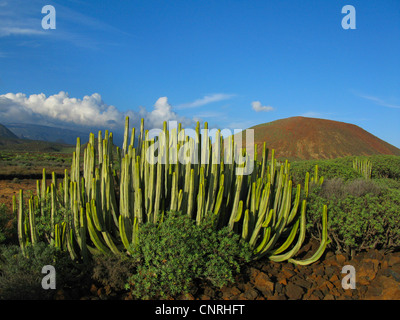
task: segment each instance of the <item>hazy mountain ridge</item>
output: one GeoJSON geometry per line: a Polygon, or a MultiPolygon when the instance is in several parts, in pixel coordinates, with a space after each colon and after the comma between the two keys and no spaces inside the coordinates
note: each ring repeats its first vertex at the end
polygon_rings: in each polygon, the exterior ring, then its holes
{"type": "MultiPolygon", "coordinates": [[[[249,129],[254,129],[254,141],[258,147],[258,153],[261,154],[264,141],[269,150],[275,149],[276,158],[284,158],[292,160],[330,159],[349,156],[365,156],[378,154],[395,155],[400,156],[400,149],[382,140],[356,125],[337,121],[313,118],[299,117],[291,117],[257,125],[249,129]]],[[[53,149],[57,150],[67,145],[75,146],[78,135],[81,140],[81,145],[87,143],[90,131],[97,135],[98,130],[89,129],[85,132],[72,129],[59,128],[28,124],[8,124],[0,126],[0,145],[9,148],[13,145],[18,149],[23,150],[26,145],[27,150],[53,149]]],[[[114,144],[121,146],[124,133],[112,131],[114,144]]],[[[243,147],[245,143],[245,134],[243,134],[243,147]]]]}
{"type": "Polygon", "coordinates": [[[0,125],[0,138],[13,139],[18,139],[18,136],[16,135],[10,130],[5,126],[1,124],[0,125]]]}
{"type": "MultiPolygon", "coordinates": [[[[89,135],[92,131],[97,138],[98,129],[89,128],[85,129],[81,128],[80,129],[55,127],[41,125],[18,123],[6,123],[2,126],[7,128],[11,132],[16,136],[14,138],[33,140],[38,141],[44,141],[64,144],[75,145],[79,136],[82,144],[86,143],[89,139],[89,135]]],[[[113,131],[114,143],[118,144],[122,144],[123,134],[113,131]]],[[[2,136],[1,131],[0,133],[0,139],[2,136]]]]}

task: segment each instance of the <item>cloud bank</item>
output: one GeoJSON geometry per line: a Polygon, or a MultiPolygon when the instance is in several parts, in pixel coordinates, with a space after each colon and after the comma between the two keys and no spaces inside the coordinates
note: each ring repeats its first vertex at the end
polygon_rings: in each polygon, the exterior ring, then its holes
{"type": "Polygon", "coordinates": [[[28,95],[21,93],[8,93],[0,96],[0,123],[26,123],[53,126],[98,128],[123,129],[125,117],[129,115],[132,126],[137,127],[140,123],[140,119],[144,117],[146,128],[162,128],[163,122],[173,120],[181,122],[183,126],[187,126],[192,125],[192,120],[188,118],[180,116],[172,110],[167,97],[161,97],[155,102],[153,110],[149,111],[144,107],[139,107],[138,111],[130,110],[123,112],[117,109],[115,106],[106,104],[102,99],[100,94],[96,93],[85,96],[81,99],[70,97],[68,93],[63,91],[47,97],[44,93],[28,95]]]}
{"type": "Polygon", "coordinates": [[[252,109],[257,112],[269,112],[274,110],[274,108],[270,106],[263,106],[260,101],[254,101],[250,104],[252,105],[252,109]]]}

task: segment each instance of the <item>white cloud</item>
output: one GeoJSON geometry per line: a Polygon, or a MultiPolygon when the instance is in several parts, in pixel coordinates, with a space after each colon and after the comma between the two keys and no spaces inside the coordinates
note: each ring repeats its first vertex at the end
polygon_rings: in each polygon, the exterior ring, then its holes
{"type": "Polygon", "coordinates": [[[27,2],[22,0],[4,1],[0,1],[0,37],[19,36],[27,36],[44,35],[45,33],[41,26],[41,20],[42,16],[40,11],[41,7],[38,1],[31,1],[27,2]]]}
{"type": "Polygon", "coordinates": [[[360,97],[366,99],[375,103],[381,106],[392,108],[400,109],[400,105],[396,105],[396,104],[389,103],[377,97],[373,96],[366,95],[360,94],[357,95],[360,97]]]}
{"type": "Polygon", "coordinates": [[[216,93],[218,94],[207,95],[200,99],[198,99],[192,102],[186,103],[176,106],[176,109],[181,109],[194,108],[202,106],[211,103],[230,99],[236,95],[232,94],[216,93]]]}
{"type": "Polygon", "coordinates": [[[119,111],[115,106],[104,103],[100,94],[96,93],[89,96],[85,96],[81,99],[71,97],[65,92],[62,91],[57,94],[46,97],[44,93],[38,94],[33,94],[28,96],[22,93],[8,93],[0,96],[0,116],[1,122],[10,122],[30,123],[54,126],[60,125],[69,126],[94,127],[102,127],[110,129],[119,129],[123,128],[125,117],[129,115],[132,125],[136,127],[140,124],[140,119],[144,117],[146,128],[162,128],[163,121],[175,120],[182,123],[183,126],[192,125],[192,120],[185,117],[178,116],[173,110],[166,97],[162,97],[157,100],[152,111],[147,111],[146,107],[140,107],[138,111],[129,110],[125,112],[119,111]]]}
{"type": "Polygon", "coordinates": [[[44,35],[45,33],[43,29],[26,28],[20,27],[0,27],[0,37],[3,37],[15,35],[44,35]]]}
{"type": "Polygon", "coordinates": [[[55,4],[57,24],[63,25],[65,28],[57,28],[57,32],[50,32],[41,28],[41,21],[44,16],[41,12],[41,9],[45,3],[39,0],[18,0],[8,1],[0,0],[0,38],[5,37],[17,37],[34,39],[38,36],[46,35],[46,40],[63,42],[72,44],[79,47],[94,49],[98,49],[107,45],[116,45],[125,42],[128,33],[104,22],[96,18],[90,17],[90,10],[88,10],[89,14],[83,13],[77,10],[72,10],[65,6],[59,3],[55,4]],[[93,37],[92,32],[90,36],[81,32],[83,30],[92,30],[102,37],[93,37]],[[112,35],[112,42],[104,41],[104,33],[112,35]],[[117,36],[125,36],[124,41],[118,41],[117,36]]]}
{"type": "Polygon", "coordinates": [[[176,121],[181,123],[184,127],[192,125],[195,121],[188,118],[180,116],[172,110],[172,106],[169,103],[167,97],[160,97],[154,105],[154,110],[148,112],[145,108],[141,107],[139,114],[141,118],[143,118],[150,128],[162,128],[164,121],[176,121]]]}
{"type": "Polygon", "coordinates": [[[274,110],[274,108],[270,106],[262,106],[262,105],[260,101],[254,101],[250,104],[252,105],[252,109],[257,112],[269,112],[274,110]]]}

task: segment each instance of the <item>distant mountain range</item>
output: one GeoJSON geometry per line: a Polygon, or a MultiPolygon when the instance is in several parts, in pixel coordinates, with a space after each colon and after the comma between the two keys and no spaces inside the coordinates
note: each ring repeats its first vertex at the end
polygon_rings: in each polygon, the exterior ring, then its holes
{"type": "MultiPolygon", "coordinates": [[[[78,137],[80,137],[82,144],[88,142],[90,132],[95,133],[97,137],[98,130],[88,129],[87,130],[81,129],[71,129],[39,125],[32,124],[14,123],[8,123],[1,126],[7,129],[18,138],[23,139],[36,140],[41,141],[54,142],[64,144],[75,145],[78,137]]],[[[119,145],[120,144],[122,145],[123,138],[123,134],[118,133],[113,131],[114,143],[119,145]]],[[[2,132],[0,132],[0,137],[3,137],[2,132]]]]}
{"type": "Polygon", "coordinates": [[[17,136],[6,127],[5,126],[0,124],[0,138],[9,139],[18,139],[18,136],[17,136]]]}
{"type": "MultiPolygon", "coordinates": [[[[292,117],[258,125],[250,128],[254,130],[254,141],[258,147],[258,153],[261,154],[264,141],[268,149],[275,149],[275,157],[293,160],[330,159],[342,157],[383,154],[400,156],[400,149],[382,140],[361,128],[355,125],[342,122],[314,118],[298,117],[292,117]]],[[[70,145],[74,146],[79,135],[82,145],[88,141],[89,133],[93,132],[97,135],[97,130],[80,131],[29,124],[7,124],[7,127],[0,125],[0,146],[10,146],[14,144],[13,148],[31,150],[34,145],[35,149],[54,150],[60,150],[70,145]]],[[[113,132],[115,145],[122,146],[123,133],[113,132]]],[[[243,147],[245,142],[245,137],[243,133],[243,147]]]]}

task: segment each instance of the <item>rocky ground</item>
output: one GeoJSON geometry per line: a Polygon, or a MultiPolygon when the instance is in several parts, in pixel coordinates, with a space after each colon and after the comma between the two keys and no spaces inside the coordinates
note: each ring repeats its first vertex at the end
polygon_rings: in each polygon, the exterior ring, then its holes
{"type": "MultiPolygon", "coordinates": [[[[400,300],[400,252],[387,254],[377,250],[372,250],[357,255],[352,259],[344,254],[338,254],[328,251],[320,261],[308,266],[297,266],[291,263],[277,263],[266,260],[254,262],[245,267],[240,274],[236,276],[236,282],[220,289],[211,286],[205,282],[199,283],[192,292],[178,298],[178,300],[400,300]],[[355,289],[342,289],[342,279],[347,275],[341,272],[344,265],[354,266],[356,272],[355,289]]],[[[133,300],[128,292],[114,292],[108,287],[103,287],[98,284],[91,282],[84,291],[59,290],[55,299],[112,300],[133,300]]],[[[314,251],[315,243],[310,243],[304,250],[310,249],[314,251]]]]}

